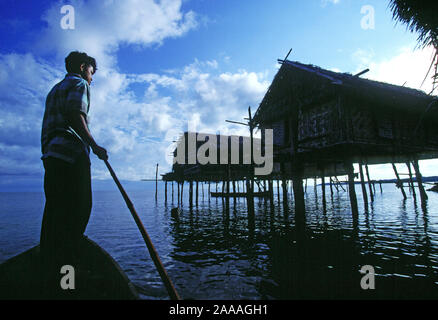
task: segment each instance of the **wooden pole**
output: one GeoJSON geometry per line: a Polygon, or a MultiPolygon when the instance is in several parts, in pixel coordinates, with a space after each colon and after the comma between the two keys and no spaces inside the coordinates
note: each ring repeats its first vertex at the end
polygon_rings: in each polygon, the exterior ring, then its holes
{"type": "Polygon", "coordinates": [[[193,205],[193,181],[190,181],[189,184],[189,206],[192,207],[193,205]]]}
{"type": "Polygon", "coordinates": [[[350,202],[352,211],[353,221],[355,220],[358,221],[358,211],[357,198],[355,190],[354,175],[354,168],[352,163],[350,162],[345,162],[344,166],[346,171],[348,175],[348,181],[350,202]]]}
{"type": "Polygon", "coordinates": [[[397,179],[397,187],[400,188],[401,191],[404,199],[408,199],[407,198],[406,194],[404,190],[402,181],[401,181],[396,167],[394,163],[392,163],[392,166],[397,179]]]}
{"type": "Polygon", "coordinates": [[[246,179],[246,187],[247,193],[246,191],[247,197],[248,216],[250,220],[251,222],[254,218],[254,201],[252,189],[250,180],[248,179],[246,179]]]}
{"type": "Polygon", "coordinates": [[[274,207],[273,192],[273,181],[271,178],[268,182],[269,188],[269,193],[270,203],[272,208],[274,207]]]}
{"type": "Polygon", "coordinates": [[[165,181],[165,202],[167,202],[167,181],[165,181]]]}
{"type": "Polygon", "coordinates": [[[178,186],[177,191],[178,195],[177,193],[178,199],[178,207],[180,204],[180,182],[177,182],[177,188],[178,186]]]}
{"type": "Polygon", "coordinates": [[[295,171],[292,177],[293,191],[294,195],[295,211],[295,221],[297,226],[301,228],[305,227],[305,214],[306,216],[305,207],[304,192],[303,188],[302,169],[300,163],[294,163],[295,171]]]}
{"type": "Polygon", "coordinates": [[[333,186],[332,177],[329,177],[329,182],[330,188],[331,196],[333,199],[333,186]]]}
{"type": "Polygon", "coordinates": [[[411,188],[413,195],[414,199],[416,198],[416,194],[414,185],[412,177],[412,174],[410,162],[408,162],[410,161],[406,162],[406,165],[408,169],[409,175],[410,188],[411,188]]]}
{"type": "Polygon", "coordinates": [[[325,178],[324,173],[325,175],[324,168],[322,168],[321,173],[321,186],[323,202],[323,206],[324,212],[326,209],[326,201],[325,178]]]}
{"type": "Polygon", "coordinates": [[[254,199],[253,195],[254,187],[254,168],[253,163],[254,165],[253,156],[253,145],[254,147],[253,138],[253,129],[254,129],[252,121],[251,107],[249,107],[248,110],[249,120],[248,125],[249,123],[250,137],[250,166],[249,179],[250,177],[249,184],[247,180],[247,200],[249,219],[250,225],[252,226],[255,217],[254,214],[255,214],[254,209],[254,199]]]}
{"type": "Polygon", "coordinates": [[[172,180],[172,204],[174,200],[174,183],[172,180]]]}
{"type": "Polygon", "coordinates": [[[230,209],[230,166],[228,163],[227,167],[227,171],[226,186],[227,190],[226,201],[226,208],[229,213],[230,209]]]}
{"type": "Polygon", "coordinates": [[[104,160],[107,167],[116,184],[124,199],[126,204],[132,215],[140,231],[148,249],[150,255],[154,263],[165,286],[169,295],[172,300],[180,300],[179,294],[177,292],[162,263],[160,258],[149,236],[138,215],[135,209],[133,204],[129,198],[127,194],[123,188],[108,161],[104,160]]]}
{"type": "Polygon", "coordinates": [[[159,165],[157,162],[156,169],[156,187],[155,196],[155,200],[157,200],[157,196],[158,184],[158,169],[159,165]]]}
{"type": "Polygon", "coordinates": [[[364,202],[365,210],[368,211],[368,200],[367,193],[365,185],[364,176],[363,172],[362,163],[359,163],[359,168],[361,184],[362,191],[363,197],[364,202]]]}
{"type": "Polygon", "coordinates": [[[419,164],[417,159],[415,159],[412,163],[416,174],[416,178],[419,190],[420,190],[420,196],[422,204],[422,206],[425,206],[427,201],[428,197],[426,193],[423,185],[422,176],[419,168],[419,164]]]}
{"type": "Polygon", "coordinates": [[[282,179],[282,184],[283,200],[284,214],[287,215],[288,215],[288,204],[287,185],[287,181],[285,178],[285,174],[284,163],[281,163],[280,165],[283,178],[282,179]]]}
{"type": "Polygon", "coordinates": [[[184,179],[181,184],[181,205],[183,205],[183,197],[184,191],[183,193],[184,185],[184,179]]]}
{"type": "Polygon", "coordinates": [[[236,208],[236,202],[237,196],[236,198],[237,193],[235,180],[233,178],[232,182],[233,194],[233,207],[236,208]]]}
{"type": "Polygon", "coordinates": [[[199,182],[197,179],[196,184],[196,206],[198,206],[198,200],[199,194],[198,192],[199,182]]]}
{"type": "Polygon", "coordinates": [[[369,190],[370,194],[370,198],[371,202],[374,202],[374,197],[372,187],[372,183],[370,178],[368,164],[365,164],[366,174],[368,182],[369,190]]]}

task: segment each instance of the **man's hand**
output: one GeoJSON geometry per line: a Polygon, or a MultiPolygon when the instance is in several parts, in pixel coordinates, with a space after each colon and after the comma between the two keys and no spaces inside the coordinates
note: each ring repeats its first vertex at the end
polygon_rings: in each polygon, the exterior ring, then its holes
{"type": "Polygon", "coordinates": [[[108,155],[106,149],[103,148],[96,144],[93,146],[91,146],[92,148],[93,153],[97,155],[99,159],[104,160],[108,160],[108,155]]]}

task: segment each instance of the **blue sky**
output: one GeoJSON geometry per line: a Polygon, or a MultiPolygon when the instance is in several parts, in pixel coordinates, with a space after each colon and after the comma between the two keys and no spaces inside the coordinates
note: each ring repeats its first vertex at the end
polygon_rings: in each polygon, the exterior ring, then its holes
{"type": "MultiPolygon", "coordinates": [[[[48,1],[0,0],[0,42],[0,190],[24,189],[28,186],[41,187],[43,170],[40,158],[40,133],[45,97],[52,86],[64,77],[63,59],[71,50],[82,50],[96,57],[99,69],[92,85],[90,128],[97,141],[109,150],[111,164],[121,178],[131,180],[154,177],[156,163],[160,164],[160,173],[170,170],[169,156],[173,140],[186,129],[188,120],[200,131],[228,134],[245,134],[245,128],[226,123],[226,119],[241,120],[246,116],[248,104],[256,109],[278,69],[277,59],[282,58],[293,48],[289,59],[317,65],[331,70],[354,73],[367,68],[372,69],[365,77],[382,81],[419,88],[430,62],[431,48],[416,48],[416,35],[407,31],[405,26],[394,22],[386,0],[317,0],[303,1],[281,0],[166,0],[160,1],[136,0],[112,1],[92,0],[48,1]],[[61,8],[65,5],[74,6],[75,27],[72,31],[61,28],[61,8]],[[365,6],[374,10],[374,28],[364,30],[363,21],[370,12],[360,12],[365,6]]],[[[96,180],[109,178],[106,168],[92,155],[93,176],[96,180]]],[[[371,178],[393,178],[390,166],[376,166],[371,169],[371,178]]],[[[424,175],[434,174],[435,161],[421,162],[424,175]]],[[[430,80],[421,89],[426,91],[431,87],[430,80]]]]}

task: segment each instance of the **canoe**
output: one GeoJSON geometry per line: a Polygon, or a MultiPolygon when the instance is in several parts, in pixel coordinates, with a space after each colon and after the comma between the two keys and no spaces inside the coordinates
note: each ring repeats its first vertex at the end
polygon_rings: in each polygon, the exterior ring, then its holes
{"type": "MultiPolygon", "coordinates": [[[[239,193],[235,192],[236,193],[230,193],[214,192],[210,192],[211,196],[214,197],[247,197],[247,193],[242,193],[244,192],[239,193]]],[[[267,191],[268,192],[255,192],[253,193],[253,197],[269,197],[270,195],[271,194],[267,191]]]]}
{"type": "MultiPolygon", "coordinates": [[[[62,290],[60,284],[58,289],[49,293],[43,283],[43,272],[40,260],[40,247],[36,246],[6,261],[0,265],[0,300],[31,300],[38,299],[93,300],[134,300],[138,299],[138,294],[133,285],[117,263],[108,253],[94,242],[85,236],[81,247],[80,266],[74,266],[74,289],[62,290]]],[[[63,274],[59,273],[59,280],[71,272],[66,270],[63,274]]]]}
{"type": "Polygon", "coordinates": [[[438,184],[436,183],[433,187],[427,190],[428,191],[433,191],[438,192],[438,184]]]}

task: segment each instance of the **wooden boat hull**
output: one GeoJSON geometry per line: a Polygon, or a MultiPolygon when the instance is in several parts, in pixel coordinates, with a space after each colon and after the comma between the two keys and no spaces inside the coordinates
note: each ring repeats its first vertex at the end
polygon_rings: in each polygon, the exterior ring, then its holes
{"type": "MultiPolygon", "coordinates": [[[[30,249],[8,260],[0,265],[0,299],[5,300],[41,299],[106,300],[127,300],[138,299],[138,294],[134,287],[115,260],[104,250],[91,240],[85,237],[81,249],[80,266],[75,266],[75,289],[69,290],[63,290],[60,285],[54,292],[53,288],[49,293],[44,283],[44,270],[42,270],[39,245],[30,249]]],[[[63,275],[59,273],[59,282],[63,275]]]]}

